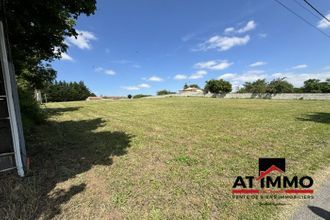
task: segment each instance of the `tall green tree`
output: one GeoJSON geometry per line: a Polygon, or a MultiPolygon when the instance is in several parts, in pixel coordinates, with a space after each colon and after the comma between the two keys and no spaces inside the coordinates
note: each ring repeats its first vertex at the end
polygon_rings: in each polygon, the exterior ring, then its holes
{"type": "Polygon", "coordinates": [[[77,18],[82,14],[89,15],[93,14],[96,9],[96,0],[76,0],[72,1],[64,0],[53,0],[49,1],[39,0],[1,0],[0,4],[1,8],[0,19],[4,21],[8,40],[10,44],[12,57],[16,72],[19,77],[29,82],[33,87],[38,88],[42,87],[45,82],[53,80],[57,73],[52,69],[49,63],[55,59],[60,57],[62,52],[67,51],[67,46],[64,41],[65,37],[77,36],[78,35],[74,27],[77,18]]]}
{"type": "Polygon", "coordinates": [[[269,83],[267,87],[267,92],[270,93],[274,94],[279,93],[292,93],[294,90],[294,86],[285,80],[285,78],[279,78],[275,79],[270,82],[269,83]]]}
{"type": "Polygon", "coordinates": [[[309,80],[304,81],[303,91],[307,93],[316,93],[321,92],[321,87],[320,80],[318,79],[307,79],[309,80]]]}
{"type": "Polygon", "coordinates": [[[251,93],[257,94],[266,93],[267,89],[267,85],[268,85],[265,79],[259,79],[253,82],[245,82],[243,86],[243,88],[241,88],[239,92],[242,93],[242,92],[251,93]]]}
{"type": "Polygon", "coordinates": [[[228,93],[232,91],[232,87],[231,83],[222,79],[218,80],[212,80],[206,81],[206,84],[204,89],[206,92],[210,92],[214,94],[220,94],[218,93],[224,94],[228,93]]]}

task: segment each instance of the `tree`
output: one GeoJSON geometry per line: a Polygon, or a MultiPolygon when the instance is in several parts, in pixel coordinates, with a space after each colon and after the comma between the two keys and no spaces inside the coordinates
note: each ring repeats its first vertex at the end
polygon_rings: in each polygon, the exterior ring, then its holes
{"type": "Polygon", "coordinates": [[[49,63],[56,58],[60,58],[62,53],[66,51],[67,47],[64,41],[65,37],[77,36],[78,34],[74,28],[76,19],[82,14],[91,15],[96,9],[96,0],[77,0],[73,1],[53,0],[46,3],[42,0],[2,0],[0,4],[2,11],[0,19],[5,21],[5,26],[10,45],[12,57],[17,75],[21,78],[28,81],[32,86],[39,89],[44,85],[45,81],[49,82],[55,78],[56,73],[51,67],[49,63]]]}
{"type": "Polygon", "coordinates": [[[267,92],[270,93],[274,94],[279,93],[292,93],[294,89],[293,85],[286,81],[285,78],[278,78],[273,80],[268,84],[267,88],[267,92]]]}
{"type": "Polygon", "coordinates": [[[305,81],[304,80],[304,84],[303,88],[304,92],[309,93],[316,93],[321,92],[321,88],[320,81],[319,79],[309,79],[305,81]]]}
{"type": "Polygon", "coordinates": [[[321,82],[320,85],[320,89],[322,93],[330,93],[330,78],[327,78],[325,82],[321,82]]]}
{"type": "Polygon", "coordinates": [[[48,85],[41,92],[47,96],[47,101],[53,102],[72,101],[84,100],[88,97],[93,95],[84,83],[83,81],[78,82],[80,83],[74,82],[56,81],[53,83],[48,83],[48,85]]]}
{"type": "Polygon", "coordinates": [[[228,93],[232,91],[232,86],[229,82],[222,79],[218,80],[212,80],[206,81],[206,84],[204,89],[206,92],[210,92],[214,94],[220,94],[218,93],[224,94],[228,93]]]}
{"type": "Polygon", "coordinates": [[[127,97],[129,98],[127,99],[131,99],[132,97],[132,95],[130,93],[127,97]]]}
{"type": "Polygon", "coordinates": [[[183,87],[183,89],[187,89],[189,87],[186,82],[183,87]]]}
{"type": "Polygon", "coordinates": [[[241,88],[239,92],[244,92],[257,94],[266,93],[267,87],[267,83],[265,79],[259,79],[253,82],[245,82],[243,86],[243,88],[241,88]]]}
{"type": "Polygon", "coordinates": [[[163,90],[157,91],[157,95],[162,95],[175,94],[175,92],[172,92],[168,90],[163,89],[165,90],[163,90]]]}
{"type": "MultiPolygon", "coordinates": [[[[44,117],[36,111],[32,114],[28,107],[27,103],[32,103],[28,100],[33,100],[33,95],[34,89],[42,89],[56,78],[56,71],[51,67],[50,62],[57,58],[61,58],[61,53],[66,52],[68,46],[64,42],[65,37],[77,37],[78,34],[74,27],[76,19],[82,14],[89,15],[93,14],[96,9],[96,0],[77,0],[73,1],[57,0],[48,1],[38,0],[0,0],[0,18],[4,23],[6,38],[9,43],[12,61],[14,65],[17,78],[23,124],[26,127],[32,127],[33,121],[35,125],[38,121],[38,114],[40,118],[44,117]],[[29,123],[24,122],[28,119],[29,123]]],[[[35,105],[37,109],[39,105],[35,105]]]]}

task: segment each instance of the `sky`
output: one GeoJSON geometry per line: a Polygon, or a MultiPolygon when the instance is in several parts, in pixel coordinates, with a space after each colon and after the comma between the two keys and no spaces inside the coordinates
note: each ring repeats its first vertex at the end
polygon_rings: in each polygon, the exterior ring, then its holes
{"type": "MultiPolygon", "coordinates": [[[[235,91],[246,82],[261,79],[271,80],[279,77],[283,77],[296,86],[302,86],[305,79],[316,78],[323,80],[330,77],[330,23],[320,16],[305,4],[303,0],[279,0],[304,19],[308,21],[310,25],[306,23],[273,0],[110,0],[98,0],[95,15],[89,16],[82,16],[78,19],[76,27],[79,34],[78,38],[68,38],[64,41],[70,46],[67,53],[62,54],[62,59],[53,62],[53,66],[57,71],[57,80],[74,81],[84,81],[91,91],[98,95],[118,96],[132,94],[148,94],[153,95],[159,90],[165,89],[173,91],[181,90],[185,83],[198,85],[204,87],[206,80],[223,78],[231,82],[235,91]]],[[[318,0],[308,0],[319,10],[330,19],[330,1],[318,0]]]]}

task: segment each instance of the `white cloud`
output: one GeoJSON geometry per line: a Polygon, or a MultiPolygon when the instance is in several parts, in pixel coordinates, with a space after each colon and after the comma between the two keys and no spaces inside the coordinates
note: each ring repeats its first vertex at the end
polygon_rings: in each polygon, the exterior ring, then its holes
{"type": "Polygon", "coordinates": [[[140,88],[136,86],[126,86],[122,87],[122,88],[129,91],[140,90],[140,88]]]}
{"type": "Polygon", "coordinates": [[[189,75],[190,74],[178,74],[174,76],[174,79],[177,80],[192,79],[199,79],[204,77],[207,73],[207,71],[203,70],[198,70],[198,71],[189,75]]]}
{"type": "Polygon", "coordinates": [[[197,71],[198,72],[192,74],[192,75],[189,76],[189,79],[199,79],[204,77],[207,73],[208,72],[204,70],[201,70],[197,71]]]}
{"type": "Polygon", "coordinates": [[[105,69],[101,67],[100,67],[96,67],[94,70],[97,72],[101,72],[105,69]]]}
{"type": "Polygon", "coordinates": [[[274,78],[281,78],[286,77],[285,80],[286,80],[295,86],[299,87],[303,86],[303,82],[309,79],[319,79],[322,81],[327,80],[325,79],[330,78],[330,72],[316,73],[300,73],[298,74],[290,72],[278,72],[280,73],[275,73],[271,75],[274,78]]]}
{"type": "Polygon", "coordinates": [[[230,79],[234,79],[237,75],[238,74],[231,73],[227,73],[225,74],[224,74],[218,77],[218,79],[225,79],[229,80],[230,79]]]}
{"type": "Polygon", "coordinates": [[[233,63],[230,62],[226,60],[211,60],[209,61],[196,63],[194,66],[196,68],[201,69],[218,70],[223,70],[231,66],[233,63]]]}
{"type": "Polygon", "coordinates": [[[252,21],[247,22],[247,24],[243,27],[236,31],[239,33],[244,33],[252,30],[256,28],[256,24],[255,21],[251,20],[252,21]]]}
{"type": "Polygon", "coordinates": [[[141,68],[141,65],[135,64],[133,65],[132,66],[132,67],[137,68],[141,68]]]}
{"type": "Polygon", "coordinates": [[[260,33],[258,36],[261,38],[265,38],[269,35],[266,33],[260,33]]]}
{"type": "Polygon", "coordinates": [[[299,65],[293,66],[292,69],[303,69],[308,67],[309,66],[305,64],[301,64],[299,65]]]}
{"type": "MultiPolygon", "coordinates": [[[[318,28],[325,29],[330,28],[330,22],[325,19],[324,17],[323,19],[321,19],[318,23],[318,28]]],[[[330,19],[330,13],[325,16],[329,19],[330,19]]]]}
{"type": "Polygon", "coordinates": [[[78,35],[77,38],[73,37],[73,36],[66,39],[66,43],[69,45],[73,45],[81,49],[90,49],[92,48],[91,43],[91,41],[96,40],[98,39],[96,37],[92,32],[86,31],[77,30],[78,35]]]}
{"type": "Polygon", "coordinates": [[[138,87],[141,88],[148,88],[152,87],[148,84],[142,83],[143,84],[139,84],[138,87]]]}
{"type": "Polygon", "coordinates": [[[153,77],[150,77],[146,80],[150,81],[159,82],[163,81],[163,79],[159,77],[155,76],[151,76],[153,77]]]}
{"type": "Polygon", "coordinates": [[[110,69],[106,69],[104,72],[105,74],[110,75],[115,75],[116,73],[114,70],[110,69]]]}
{"type": "Polygon", "coordinates": [[[211,38],[199,45],[199,47],[197,50],[207,51],[208,50],[212,49],[216,49],[220,51],[225,51],[231,49],[232,47],[244,45],[248,43],[250,39],[250,37],[251,36],[247,35],[243,37],[238,37],[234,36],[232,37],[216,35],[216,36],[211,37],[211,38]]]}
{"type": "Polygon", "coordinates": [[[74,61],[74,59],[66,53],[61,53],[61,60],[70,61],[74,61]]]}
{"type": "Polygon", "coordinates": [[[146,88],[150,88],[151,86],[149,84],[143,83],[141,84],[140,84],[136,86],[127,86],[121,87],[124,89],[130,91],[138,90],[146,88]]]}
{"type": "Polygon", "coordinates": [[[229,27],[225,29],[224,32],[226,34],[231,33],[235,31],[235,28],[233,27],[229,27]]]}
{"type": "Polygon", "coordinates": [[[183,74],[178,74],[174,76],[174,79],[177,80],[183,80],[188,78],[188,76],[183,74]]]}
{"type": "Polygon", "coordinates": [[[236,30],[234,27],[229,27],[224,30],[224,33],[227,34],[236,33],[240,34],[245,33],[251,31],[255,29],[257,25],[254,20],[250,20],[252,21],[248,21],[245,26],[236,30]]]}
{"type": "Polygon", "coordinates": [[[101,72],[108,75],[115,75],[116,73],[114,70],[110,69],[106,69],[102,67],[98,67],[94,68],[94,71],[97,72],[101,72]]]}
{"type": "Polygon", "coordinates": [[[249,65],[250,67],[254,67],[266,65],[267,63],[262,61],[258,61],[249,65]]]}

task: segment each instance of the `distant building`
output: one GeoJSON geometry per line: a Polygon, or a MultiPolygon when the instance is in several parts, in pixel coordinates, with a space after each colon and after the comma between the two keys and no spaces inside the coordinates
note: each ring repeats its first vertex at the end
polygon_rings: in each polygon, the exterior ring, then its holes
{"type": "Polygon", "coordinates": [[[203,94],[203,90],[202,90],[198,88],[192,87],[188,87],[188,88],[181,90],[179,90],[179,93],[182,94],[203,94]]]}

